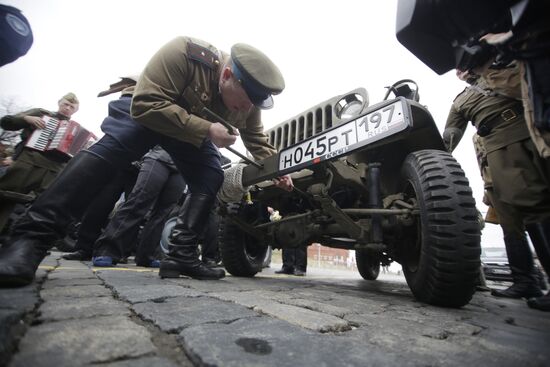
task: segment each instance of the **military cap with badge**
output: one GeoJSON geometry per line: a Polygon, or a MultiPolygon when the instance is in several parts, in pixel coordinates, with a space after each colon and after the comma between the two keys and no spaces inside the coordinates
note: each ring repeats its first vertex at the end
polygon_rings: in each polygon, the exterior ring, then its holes
{"type": "Polygon", "coordinates": [[[233,62],[232,70],[235,77],[240,82],[251,101],[256,107],[263,109],[268,109],[273,107],[273,100],[272,95],[276,95],[282,92],[285,87],[284,79],[278,67],[263,53],[257,49],[249,45],[242,43],[237,43],[231,49],[231,58],[233,62]]]}

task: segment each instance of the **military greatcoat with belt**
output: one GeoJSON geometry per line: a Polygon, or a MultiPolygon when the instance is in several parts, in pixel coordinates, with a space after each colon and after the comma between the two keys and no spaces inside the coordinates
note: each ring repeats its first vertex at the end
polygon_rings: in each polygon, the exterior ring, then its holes
{"type": "Polygon", "coordinates": [[[536,222],[543,218],[550,216],[550,162],[538,155],[529,135],[525,122],[521,101],[496,93],[488,87],[484,79],[480,78],[477,82],[467,88],[455,98],[448,116],[445,129],[453,127],[465,131],[468,122],[472,122],[476,128],[486,150],[487,158],[495,195],[503,202],[516,207],[523,214],[525,222],[536,222]]]}

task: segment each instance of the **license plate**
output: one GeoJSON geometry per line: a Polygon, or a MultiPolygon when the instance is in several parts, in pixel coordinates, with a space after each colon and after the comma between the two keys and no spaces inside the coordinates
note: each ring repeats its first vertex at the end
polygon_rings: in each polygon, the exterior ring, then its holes
{"type": "Polygon", "coordinates": [[[409,127],[409,119],[404,116],[403,102],[399,100],[391,104],[384,106],[329,130],[301,143],[282,150],[279,155],[279,171],[293,171],[327,160],[336,158],[384,138],[402,131],[409,127]]]}

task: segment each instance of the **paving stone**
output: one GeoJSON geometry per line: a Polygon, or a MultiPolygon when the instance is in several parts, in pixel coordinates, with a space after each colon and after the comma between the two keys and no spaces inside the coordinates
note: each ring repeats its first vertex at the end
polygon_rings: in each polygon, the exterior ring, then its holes
{"type": "Polygon", "coordinates": [[[103,285],[102,281],[93,275],[89,278],[69,278],[59,279],[61,278],[50,279],[43,285],[42,289],[44,290],[59,287],[67,287],[87,285],[103,285]]]}
{"type": "Polygon", "coordinates": [[[232,367],[263,366],[293,367],[300,366],[314,366],[318,367],[339,366],[388,366],[407,365],[406,361],[397,354],[389,356],[365,345],[360,348],[355,344],[349,345],[349,341],[333,335],[315,333],[279,320],[268,317],[255,318],[238,320],[230,324],[206,324],[194,326],[184,329],[179,335],[180,342],[192,360],[199,365],[232,367]]]}
{"type": "Polygon", "coordinates": [[[0,366],[5,366],[11,355],[19,338],[23,333],[26,327],[22,320],[24,312],[20,310],[6,309],[0,309],[0,366]]]}
{"type": "Polygon", "coordinates": [[[165,280],[162,280],[158,275],[158,271],[148,270],[136,272],[122,268],[94,268],[95,274],[107,284],[114,287],[127,285],[134,286],[157,284],[161,285],[169,283],[165,280]]]}
{"type": "Polygon", "coordinates": [[[350,330],[351,326],[347,321],[332,315],[315,311],[300,307],[280,303],[266,297],[266,292],[260,291],[253,292],[236,292],[216,293],[213,295],[222,299],[234,302],[253,309],[254,311],[272,316],[305,328],[322,332],[350,330]]]}
{"type": "Polygon", "coordinates": [[[192,298],[188,297],[177,297],[175,298],[169,298],[160,303],[153,302],[139,303],[132,306],[136,313],[146,320],[153,321],[162,331],[173,333],[192,325],[207,323],[228,323],[241,318],[247,318],[259,316],[256,313],[244,307],[230,303],[207,297],[192,298]]]}
{"type": "Polygon", "coordinates": [[[195,290],[172,284],[156,284],[154,285],[142,285],[138,286],[134,285],[117,286],[113,288],[120,298],[132,304],[152,300],[161,300],[167,298],[183,296],[188,297],[197,297],[203,294],[195,290]]]}
{"type": "Polygon", "coordinates": [[[103,286],[99,285],[87,285],[83,286],[63,287],[58,287],[46,289],[40,293],[41,297],[45,300],[55,299],[61,297],[73,298],[82,297],[105,297],[112,296],[112,291],[103,286]]]}
{"type": "Polygon", "coordinates": [[[329,304],[321,302],[298,298],[298,299],[287,298],[280,301],[286,304],[295,306],[334,316],[341,318],[346,315],[350,311],[346,308],[334,306],[329,304]]]}
{"type": "Polygon", "coordinates": [[[523,300],[496,299],[487,293],[476,293],[469,304],[459,309],[435,307],[416,301],[403,280],[399,283],[383,279],[373,282],[356,279],[331,279],[328,273],[324,278],[314,275],[300,278],[273,275],[271,269],[252,278],[227,277],[219,281],[202,281],[186,278],[161,280],[156,271],[130,265],[113,269],[89,268],[89,263],[62,261],[55,253],[44,261],[32,285],[20,288],[0,289],[0,367],[5,364],[23,330],[27,331],[10,366],[76,366],[80,365],[135,366],[172,366],[187,360],[180,349],[173,346],[176,339],[196,365],[235,366],[450,366],[517,367],[546,366],[550,357],[550,319],[549,314],[528,308],[523,300]],[[28,327],[21,320],[37,321],[28,327]],[[40,302],[39,287],[45,302],[40,302]]]}
{"type": "Polygon", "coordinates": [[[67,260],[60,258],[58,261],[59,265],[56,271],[67,270],[86,270],[90,272],[93,272],[91,268],[91,262],[83,262],[79,261],[67,260]]]}
{"type": "Polygon", "coordinates": [[[96,278],[94,274],[90,269],[85,268],[79,269],[65,269],[57,270],[53,271],[48,274],[48,280],[63,279],[67,279],[71,280],[78,279],[91,279],[96,278]]]}
{"type": "Polygon", "coordinates": [[[45,321],[75,319],[80,319],[98,316],[111,316],[109,315],[130,316],[130,312],[128,304],[108,297],[97,297],[75,298],[68,301],[65,297],[57,298],[53,298],[47,301],[40,306],[40,312],[39,319],[45,321]]]}
{"type": "Polygon", "coordinates": [[[156,349],[151,342],[149,333],[147,329],[134,323],[125,317],[99,317],[91,319],[74,320],[46,323],[31,327],[19,345],[19,353],[13,358],[11,367],[72,366],[113,361],[128,358],[134,358],[155,353],[156,349]]]}
{"type": "Polygon", "coordinates": [[[0,288],[0,309],[15,309],[20,310],[25,312],[29,312],[34,309],[36,304],[38,303],[40,299],[38,293],[38,289],[36,283],[32,283],[32,284],[24,287],[16,288],[0,288]]]}
{"type": "Polygon", "coordinates": [[[177,367],[180,365],[168,359],[160,357],[141,357],[141,358],[122,361],[113,362],[111,363],[101,364],[102,367],[150,367],[154,366],[155,367],[177,367]]]}
{"type": "Polygon", "coordinates": [[[220,280],[213,280],[209,281],[199,280],[189,278],[169,279],[169,281],[176,284],[180,284],[205,293],[215,292],[236,291],[240,291],[255,290],[259,289],[275,291],[284,291],[292,289],[292,286],[279,281],[275,279],[256,277],[252,278],[234,277],[227,273],[228,276],[220,280]]]}
{"type": "Polygon", "coordinates": [[[277,302],[267,302],[256,305],[253,309],[254,311],[269,315],[299,326],[309,329],[321,332],[339,332],[349,330],[351,329],[351,325],[346,320],[330,315],[294,306],[281,304],[277,302]]]}

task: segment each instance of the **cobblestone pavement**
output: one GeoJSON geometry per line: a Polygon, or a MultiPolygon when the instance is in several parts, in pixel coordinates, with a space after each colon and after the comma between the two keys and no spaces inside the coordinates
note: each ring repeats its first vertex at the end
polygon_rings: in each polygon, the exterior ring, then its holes
{"type": "Polygon", "coordinates": [[[116,268],[91,268],[89,263],[62,260],[55,252],[42,263],[34,283],[26,287],[0,290],[0,366],[78,366],[83,365],[122,366],[301,366],[550,366],[550,314],[529,309],[522,300],[497,299],[486,293],[476,293],[471,303],[462,309],[439,308],[416,302],[406,284],[399,277],[383,276],[377,281],[364,281],[355,274],[309,268],[306,278],[274,274],[275,266],[252,278],[227,277],[219,281],[200,281],[184,278],[161,281],[156,271],[130,265],[116,268]]]}

